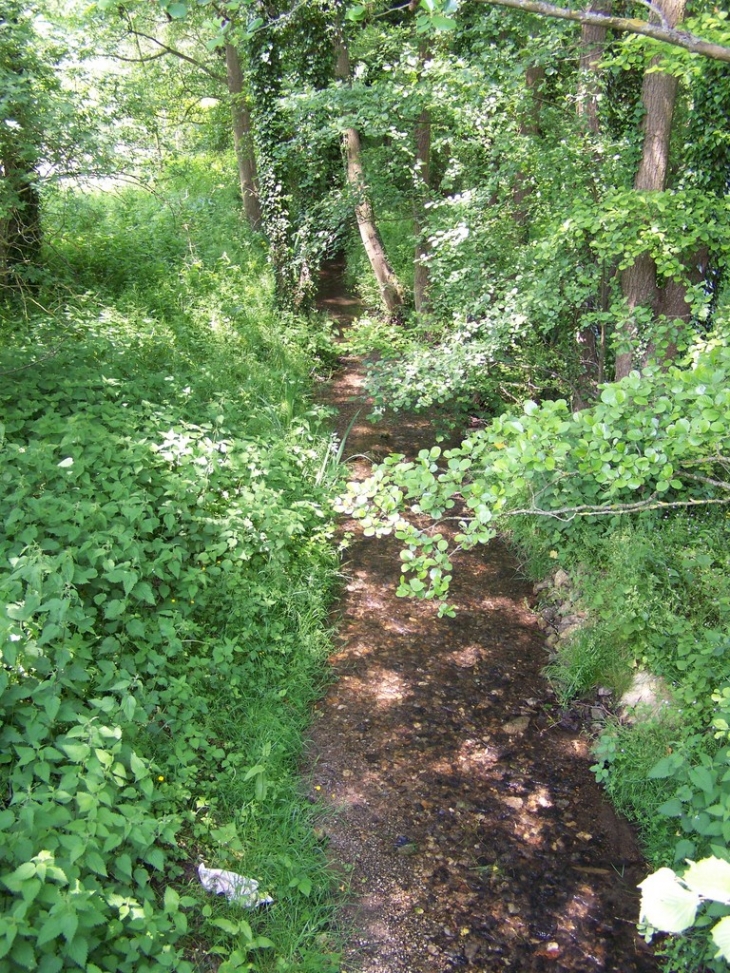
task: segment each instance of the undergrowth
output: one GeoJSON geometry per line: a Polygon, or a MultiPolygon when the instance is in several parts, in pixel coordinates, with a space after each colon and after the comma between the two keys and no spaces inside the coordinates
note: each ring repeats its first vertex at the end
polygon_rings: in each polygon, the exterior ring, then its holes
{"type": "Polygon", "coordinates": [[[336,964],[330,883],[313,825],[315,813],[301,792],[297,773],[310,704],[322,687],[327,607],[334,571],[328,489],[335,471],[320,414],[309,402],[309,376],[330,344],[323,325],[273,313],[271,277],[259,239],[247,234],[237,214],[234,191],[208,160],[164,172],[153,194],[123,188],[114,195],[68,190],[46,201],[54,285],[2,308],[2,422],[0,624],[0,773],[2,784],[0,867],[0,958],[4,969],[135,971],[328,970],[336,964]],[[252,913],[201,891],[195,870],[200,862],[253,877],[274,903],[252,913]]]}
{"type": "MultiPolygon", "coordinates": [[[[655,868],[666,866],[682,869],[687,861],[714,855],[730,861],[730,750],[721,744],[727,730],[730,677],[730,576],[728,558],[728,516],[722,509],[703,509],[613,520],[609,523],[547,532],[536,522],[512,524],[525,561],[537,573],[547,570],[547,551],[560,552],[560,563],[572,573],[581,607],[589,612],[589,625],[560,646],[557,657],[546,670],[563,702],[592,693],[599,686],[611,686],[618,700],[636,669],[646,669],[662,678],[667,700],[660,712],[632,723],[611,720],[595,743],[595,772],[619,812],[637,824],[647,860],[655,868]]],[[[724,960],[714,960],[716,948],[709,939],[710,913],[685,935],[666,938],[658,947],[665,973],[725,970],[724,960]]],[[[726,912],[713,906],[712,919],[726,912]]]]}

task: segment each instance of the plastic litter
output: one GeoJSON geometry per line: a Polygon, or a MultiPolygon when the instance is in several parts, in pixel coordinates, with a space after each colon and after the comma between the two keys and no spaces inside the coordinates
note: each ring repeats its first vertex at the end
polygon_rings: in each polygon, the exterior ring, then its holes
{"type": "Polygon", "coordinates": [[[249,909],[272,903],[273,899],[268,896],[263,896],[258,893],[259,883],[255,880],[231,871],[216,869],[209,869],[200,863],[198,870],[200,881],[205,890],[217,894],[222,894],[229,900],[249,909]]]}

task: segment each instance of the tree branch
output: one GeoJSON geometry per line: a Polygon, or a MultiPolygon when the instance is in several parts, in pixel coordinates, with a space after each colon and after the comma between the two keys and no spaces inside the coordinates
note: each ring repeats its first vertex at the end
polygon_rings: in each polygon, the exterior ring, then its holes
{"type": "Polygon", "coordinates": [[[168,52],[166,51],[161,51],[161,52],[153,55],[138,57],[140,58],[132,58],[123,56],[119,54],[110,55],[115,59],[131,63],[143,63],[161,58],[166,56],[168,52]]]}
{"type": "Polygon", "coordinates": [[[584,24],[596,25],[622,32],[637,34],[684,49],[711,59],[730,63],[730,47],[708,41],[688,32],[646,22],[638,19],[613,16],[589,10],[574,10],[553,5],[542,0],[476,0],[474,2],[513,8],[545,17],[569,20],[584,24]]]}
{"type": "Polygon", "coordinates": [[[692,499],[684,501],[657,501],[655,493],[645,501],[607,506],[582,505],[551,510],[546,510],[538,508],[530,508],[502,511],[502,516],[512,516],[525,515],[551,517],[565,522],[569,522],[577,517],[612,515],[618,513],[626,513],[641,512],[646,510],[680,508],[718,504],[723,505],[730,504],[730,499],[692,499]]]}
{"type": "Polygon", "coordinates": [[[696,474],[691,474],[685,471],[678,471],[678,475],[679,475],[692,480],[714,486],[724,491],[730,492],[730,484],[713,478],[696,474]]]}
{"type": "Polygon", "coordinates": [[[213,71],[204,64],[184,53],[163,43],[153,36],[149,35],[130,26],[128,29],[130,33],[139,38],[143,38],[155,44],[162,49],[163,54],[170,54],[192,65],[213,79],[221,83],[226,83],[226,77],[213,71]]]}

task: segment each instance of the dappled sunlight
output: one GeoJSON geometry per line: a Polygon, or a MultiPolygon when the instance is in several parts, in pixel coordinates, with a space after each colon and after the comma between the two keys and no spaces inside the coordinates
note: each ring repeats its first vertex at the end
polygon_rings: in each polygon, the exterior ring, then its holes
{"type": "Polygon", "coordinates": [[[386,707],[402,703],[410,694],[409,685],[399,672],[374,666],[369,675],[367,681],[349,676],[343,676],[341,686],[344,691],[356,694],[360,699],[368,697],[374,701],[377,706],[386,707]]]}
{"type": "MultiPolygon", "coordinates": [[[[578,735],[563,728],[554,697],[541,673],[549,658],[531,606],[532,593],[506,547],[499,541],[457,555],[449,598],[456,608],[456,617],[437,619],[437,604],[395,596],[401,565],[397,538],[364,538],[357,523],[346,520],[341,530],[350,532],[344,566],[346,585],[338,611],[337,650],[331,660],[337,677],[321,705],[313,736],[312,785],[332,812],[326,828],[333,860],[350,875],[355,936],[344,956],[345,966],[366,973],[448,973],[460,969],[522,973],[532,971],[649,973],[655,965],[632,928],[639,908],[634,883],[642,877],[640,857],[630,830],[612,815],[591,775],[588,748],[578,735]]],[[[364,478],[371,469],[365,457],[380,459],[389,453],[411,454],[434,441],[425,415],[369,423],[370,404],[357,399],[363,379],[354,359],[346,359],[327,402],[338,405],[340,435],[351,426],[345,454],[359,457],[350,467],[350,477],[364,478]]],[[[441,529],[448,536],[457,523],[449,520],[441,529]]]]}

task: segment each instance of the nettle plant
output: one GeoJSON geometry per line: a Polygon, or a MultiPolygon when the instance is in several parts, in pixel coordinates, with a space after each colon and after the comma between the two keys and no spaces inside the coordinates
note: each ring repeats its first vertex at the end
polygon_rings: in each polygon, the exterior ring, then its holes
{"type": "MultiPolygon", "coordinates": [[[[241,418],[224,409],[208,421],[191,422],[186,412],[206,413],[177,379],[158,389],[156,368],[146,371],[137,348],[115,349],[113,339],[86,343],[79,332],[34,367],[14,369],[10,352],[2,399],[0,513],[4,526],[0,551],[0,671],[0,901],[0,965],[9,971],[82,969],[136,973],[193,970],[180,951],[191,900],[167,884],[180,874],[177,836],[185,822],[186,783],[221,760],[218,744],[203,737],[207,695],[190,689],[225,682],[226,645],[239,660],[241,679],[247,666],[246,626],[266,618],[273,600],[269,576],[320,542],[327,520],[315,482],[322,461],[303,416],[274,436],[248,438],[241,418]],[[178,775],[173,793],[165,760],[178,775]],[[134,379],[122,376],[124,355],[134,379]]],[[[269,624],[268,637],[275,647],[276,633],[269,624]]]]}
{"type": "Polygon", "coordinates": [[[403,542],[403,572],[398,594],[439,600],[441,614],[452,611],[446,603],[455,552],[489,540],[514,517],[546,517],[562,530],[577,518],[615,516],[648,510],[685,508],[700,504],[730,504],[730,483],[726,477],[730,460],[730,352],[720,347],[699,353],[691,368],[649,369],[603,387],[597,406],[572,414],[566,401],[526,402],[521,414],[504,414],[462,442],[458,448],[422,450],[415,461],[407,461],[400,455],[391,456],[363,483],[351,483],[339,505],[362,523],[366,535],[394,534],[403,542]],[[451,520],[459,529],[450,541],[438,527],[451,520]],[[407,513],[427,516],[430,523],[423,528],[408,520],[407,513]]]}

